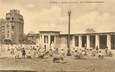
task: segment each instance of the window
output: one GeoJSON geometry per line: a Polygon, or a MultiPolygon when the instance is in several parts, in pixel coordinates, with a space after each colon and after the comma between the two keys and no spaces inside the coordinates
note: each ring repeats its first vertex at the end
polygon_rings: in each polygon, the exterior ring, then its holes
{"type": "Polygon", "coordinates": [[[90,37],[90,46],[91,48],[95,48],[95,37],[96,36],[92,35],[90,37]]]}
{"type": "Polygon", "coordinates": [[[100,35],[99,38],[99,45],[100,49],[105,49],[107,46],[107,36],[105,35],[100,35]]]}
{"type": "Polygon", "coordinates": [[[10,33],[9,29],[7,32],[10,33]]]}
{"type": "Polygon", "coordinates": [[[86,47],[87,39],[87,37],[86,36],[82,36],[82,47],[86,47]]]}
{"type": "Polygon", "coordinates": [[[44,36],[44,43],[48,43],[48,36],[44,36]]]}
{"type": "Polygon", "coordinates": [[[13,16],[12,19],[13,20],[14,20],[13,16]]]}
{"type": "Polygon", "coordinates": [[[114,50],[115,50],[115,35],[111,35],[111,49],[114,50]]]}
{"type": "Polygon", "coordinates": [[[8,17],[5,19],[10,20],[10,18],[8,17]]]}
{"type": "Polygon", "coordinates": [[[16,27],[12,26],[12,30],[13,29],[16,27]]]}
{"type": "Polygon", "coordinates": [[[51,36],[50,40],[50,44],[54,42],[54,36],[51,36]]]}
{"type": "Polygon", "coordinates": [[[79,42],[79,40],[78,36],[75,36],[75,46],[78,46],[79,42]]]}

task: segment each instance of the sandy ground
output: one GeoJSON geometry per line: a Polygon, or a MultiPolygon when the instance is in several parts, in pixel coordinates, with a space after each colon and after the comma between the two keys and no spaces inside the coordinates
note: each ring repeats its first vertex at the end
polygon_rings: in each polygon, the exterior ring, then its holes
{"type": "Polygon", "coordinates": [[[76,60],[71,57],[66,57],[64,63],[54,63],[52,62],[52,58],[44,59],[36,59],[38,58],[34,59],[16,59],[8,58],[0,59],[0,69],[3,70],[29,70],[41,72],[115,72],[115,59],[111,58],[106,58],[102,60],[95,58],[79,59],[76,60]]]}

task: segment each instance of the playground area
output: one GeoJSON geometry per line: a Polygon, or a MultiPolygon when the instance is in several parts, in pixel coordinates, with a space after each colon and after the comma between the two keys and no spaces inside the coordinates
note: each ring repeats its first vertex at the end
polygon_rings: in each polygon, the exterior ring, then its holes
{"type": "MultiPolygon", "coordinates": [[[[25,71],[26,72],[25,70],[29,70],[31,72],[115,72],[115,59],[114,54],[112,57],[110,51],[105,49],[106,50],[92,49],[85,49],[73,48],[71,51],[72,56],[66,56],[66,50],[62,49],[58,49],[56,48],[47,50],[46,48],[42,48],[41,46],[5,46],[1,48],[0,66],[0,70],[24,70],[22,71],[4,71],[7,72],[21,72],[25,71]],[[58,60],[55,63],[54,59],[58,60]],[[59,59],[62,58],[62,60],[59,59]]],[[[2,71],[0,71],[0,72],[4,72],[2,71]]]]}
{"type": "Polygon", "coordinates": [[[76,59],[78,60],[71,58],[73,57],[67,57],[65,58],[63,63],[53,63],[52,58],[44,59],[35,59],[37,58],[31,59],[18,59],[8,58],[0,59],[0,69],[3,70],[27,70],[39,72],[115,72],[115,59],[107,57],[108,58],[100,59],[94,58],[80,59],[76,59]]]}

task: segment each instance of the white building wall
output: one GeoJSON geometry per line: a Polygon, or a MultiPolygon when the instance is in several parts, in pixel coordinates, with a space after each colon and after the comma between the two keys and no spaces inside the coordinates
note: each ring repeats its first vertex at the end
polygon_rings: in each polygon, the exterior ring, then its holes
{"type": "Polygon", "coordinates": [[[67,47],[67,41],[66,37],[61,37],[60,43],[60,47],[64,49],[68,48],[67,47]]]}

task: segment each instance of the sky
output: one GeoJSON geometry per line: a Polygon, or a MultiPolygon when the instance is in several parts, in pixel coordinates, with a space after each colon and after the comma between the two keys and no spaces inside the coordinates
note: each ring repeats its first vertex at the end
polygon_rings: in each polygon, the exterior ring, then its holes
{"type": "Polygon", "coordinates": [[[6,13],[10,11],[8,10],[14,9],[18,9],[23,16],[24,18],[24,33],[28,33],[33,32],[37,33],[37,32],[42,30],[49,31],[47,30],[59,31],[62,33],[67,33],[68,23],[68,10],[71,10],[71,33],[79,33],[86,32],[84,31],[88,28],[92,28],[97,32],[110,32],[115,31],[115,0],[0,0],[0,18],[4,18],[6,13]],[[91,2],[93,3],[88,3],[91,2]],[[80,3],[81,2],[83,3],[80,3]]]}

